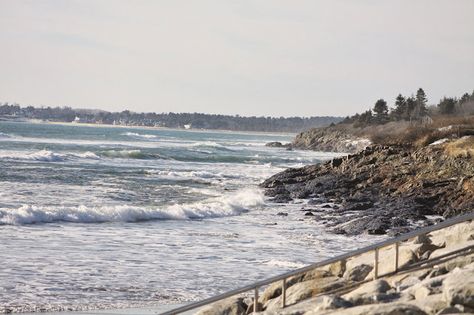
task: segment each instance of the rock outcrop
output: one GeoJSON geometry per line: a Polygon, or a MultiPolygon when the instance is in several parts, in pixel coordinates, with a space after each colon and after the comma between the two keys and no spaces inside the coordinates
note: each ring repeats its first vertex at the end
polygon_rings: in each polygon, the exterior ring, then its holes
{"type": "Polygon", "coordinates": [[[271,177],[261,184],[267,196],[271,197],[274,202],[285,203],[297,199],[306,200],[301,209],[301,214],[312,214],[304,219],[313,219],[326,226],[335,233],[348,234],[383,234],[388,233],[394,235],[405,232],[421,224],[432,224],[427,216],[451,217],[474,209],[474,161],[468,157],[454,157],[446,154],[443,145],[427,146],[419,149],[403,146],[383,146],[377,145],[368,147],[358,153],[334,159],[325,163],[286,170],[271,177]]]}
{"type": "Polygon", "coordinates": [[[330,127],[328,128],[314,128],[303,132],[297,135],[291,144],[291,147],[298,149],[313,150],[327,152],[334,152],[353,153],[362,150],[372,143],[368,138],[362,138],[348,132],[343,129],[337,129],[337,127],[330,127]]]}

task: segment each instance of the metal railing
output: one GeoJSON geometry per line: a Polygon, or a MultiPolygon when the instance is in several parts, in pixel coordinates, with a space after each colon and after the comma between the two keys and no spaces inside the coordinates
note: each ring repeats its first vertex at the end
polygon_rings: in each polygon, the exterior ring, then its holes
{"type": "Polygon", "coordinates": [[[379,250],[391,245],[395,245],[394,271],[391,273],[395,273],[399,271],[399,249],[400,243],[415,237],[445,228],[474,219],[474,211],[466,214],[449,219],[435,225],[424,227],[410,232],[397,237],[380,242],[325,260],[276,276],[247,285],[203,300],[185,305],[172,310],[160,314],[163,315],[172,315],[181,313],[202,307],[236,295],[248,292],[254,290],[254,298],[253,309],[254,313],[259,311],[259,288],[276,282],[281,280],[282,286],[282,307],[286,307],[286,287],[287,279],[337,262],[372,251],[374,251],[374,269],[373,278],[376,279],[383,275],[379,275],[379,250]]]}

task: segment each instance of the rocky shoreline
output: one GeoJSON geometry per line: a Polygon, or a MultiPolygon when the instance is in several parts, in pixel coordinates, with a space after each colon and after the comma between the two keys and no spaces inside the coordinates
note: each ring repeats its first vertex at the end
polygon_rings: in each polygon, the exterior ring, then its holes
{"type": "Polygon", "coordinates": [[[286,170],[271,177],[261,184],[266,193],[275,203],[302,202],[301,216],[309,217],[323,224],[332,232],[351,235],[364,233],[397,235],[419,226],[431,224],[438,219],[447,218],[474,209],[474,160],[469,156],[451,156],[447,150],[448,142],[416,148],[410,146],[396,145],[390,146],[372,145],[357,153],[334,159],[325,163],[286,170]]]}

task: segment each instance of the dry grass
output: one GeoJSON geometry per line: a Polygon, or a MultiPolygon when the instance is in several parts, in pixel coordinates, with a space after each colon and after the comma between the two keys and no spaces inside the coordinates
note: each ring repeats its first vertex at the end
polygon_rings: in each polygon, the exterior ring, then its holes
{"type": "Polygon", "coordinates": [[[445,148],[445,152],[449,155],[455,157],[461,157],[474,159],[474,136],[466,136],[446,144],[445,148]]]}
{"type": "Polygon", "coordinates": [[[422,147],[441,139],[446,138],[451,139],[460,138],[464,136],[474,135],[474,116],[461,117],[445,116],[438,116],[433,118],[433,123],[428,125],[416,125],[405,122],[395,122],[379,126],[374,126],[361,129],[358,133],[367,137],[377,144],[398,144],[409,145],[417,147],[422,147]]]}

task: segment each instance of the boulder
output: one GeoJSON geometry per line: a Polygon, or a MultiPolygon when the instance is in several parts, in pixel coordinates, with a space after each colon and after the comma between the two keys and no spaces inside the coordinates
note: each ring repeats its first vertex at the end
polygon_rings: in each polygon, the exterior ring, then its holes
{"type": "Polygon", "coordinates": [[[346,280],[357,281],[363,281],[372,270],[373,266],[365,264],[361,264],[355,266],[344,273],[344,277],[346,280]]]}
{"type": "Polygon", "coordinates": [[[447,228],[429,233],[433,244],[440,246],[444,246],[448,247],[469,241],[474,240],[474,221],[470,222],[466,222],[455,225],[447,228]]]}
{"type": "Polygon", "coordinates": [[[435,314],[448,306],[442,297],[442,294],[436,294],[434,295],[429,295],[422,299],[418,299],[407,302],[407,304],[410,304],[414,305],[418,307],[428,314],[435,314]]]}
{"type": "MultiPolygon", "coordinates": [[[[395,302],[393,303],[387,303],[367,305],[363,305],[345,309],[338,309],[332,312],[324,313],[326,315],[379,315],[428,315],[425,312],[415,305],[411,304],[395,302]]],[[[318,315],[323,313],[316,311],[312,311],[310,312],[304,314],[306,315],[318,315]]]]}
{"type": "Polygon", "coordinates": [[[474,309],[474,263],[473,263],[463,268],[457,268],[448,274],[447,274],[446,278],[443,283],[443,289],[442,287],[443,296],[448,305],[453,306],[459,304],[469,308],[474,309]]]}
{"type": "MultiPolygon", "coordinates": [[[[286,304],[291,305],[312,297],[316,295],[334,290],[342,287],[348,284],[348,282],[340,278],[331,276],[297,283],[287,289],[286,294],[286,304]]],[[[267,310],[273,310],[271,309],[281,308],[282,302],[282,298],[283,297],[279,296],[269,301],[263,306],[267,310]]]]}
{"type": "Polygon", "coordinates": [[[324,295],[322,296],[318,296],[282,309],[278,309],[268,310],[263,313],[266,314],[290,315],[301,314],[305,314],[309,312],[314,313],[324,313],[330,310],[345,308],[353,306],[350,302],[346,301],[339,297],[333,296],[324,295]]]}
{"type": "MultiPolygon", "coordinates": [[[[344,274],[344,278],[356,281],[355,278],[368,280],[373,278],[374,252],[372,251],[367,253],[348,259],[346,265],[346,270],[344,274]],[[364,274],[369,268],[361,265],[366,265],[371,267],[371,270],[362,278],[364,274]],[[357,274],[361,274],[358,277],[357,274]]],[[[402,268],[410,264],[419,260],[418,256],[422,255],[424,250],[427,250],[426,243],[416,244],[408,242],[406,243],[402,243],[399,247],[399,268],[402,268]]],[[[378,272],[380,276],[395,271],[395,253],[394,246],[388,246],[390,247],[383,248],[379,250],[379,259],[378,272]]]]}
{"type": "Polygon", "coordinates": [[[342,298],[356,305],[364,304],[368,304],[375,303],[380,301],[387,300],[392,296],[385,293],[392,288],[385,280],[380,279],[366,283],[362,285],[358,288],[342,296],[342,298]]]}
{"type": "MultiPolygon", "coordinates": [[[[259,302],[263,304],[263,305],[268,301],[277,297],[281,295],[282,291],[282,281],[278,281],[269,285],[264,291],[261,295],[259,299],[259,302]]],[[[287,279],[286,284],[287,289],[296,283],[301,282],[304,276],[305,275],[298,275],[287,279]]]]}
{"type": "Polygon", "coordinates": [[[244,302],[244,298],[238,297],[240,298],[232,298],[226,299],[222,301],[214,303],[203,308],[196,313],[196,315],[245,315],[247,311],[247,306],[244,302]]]}

